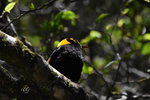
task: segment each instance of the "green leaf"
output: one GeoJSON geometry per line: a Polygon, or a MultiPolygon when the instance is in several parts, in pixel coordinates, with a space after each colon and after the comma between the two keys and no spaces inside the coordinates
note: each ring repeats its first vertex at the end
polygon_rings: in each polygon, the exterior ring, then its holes
{"type": "Polygon", "coordinates": [[[54,18],[54,21],[55,25],[59,25],[61,20],[62,19],[67,20],[71,20],[71,24],[75,26],[76,25],[75,21],[76,15],[74,12],[67,10],[63,12],[59,12],[54,18]]]}
{"type": "Polygon", "coordinates": [[[74,20],[76,16],[77,15],[73,12],[69,10],[65,11],[64,10],[62,17],[62,19],[69,20],[74,20]]]}
{"type": "Polygon", "coordinates": [[[59,41],[57,40],[55,41],[54,42],[54,48],[56,48],[59,43],[59,41]]]}
{"type": "Polygon", "coordinates": [[[90,42],[92,40],[96,40],[94,39],[101,38],[102,37],[101,33],[99,31],[91,30],[90,33],[90,35],[81,40],[81,44],[87,43],[86,44],[90,42]]]}
{"type": "Polygon", "coordinates": [[[57,26],[58,31],[59,30],[63,30],[64,26],[61,24],[57,26]]]}
{"type": "Polygon", "coordinates": [[[10,3],[5,7],[5,11],[9,13],[10,13],[10,12],[13,8],[15,6],[16,2],[12,2],[10,3]]]}
{"type": "Polygon", "coordinates": [[[74,27],[76,24],[75,20],[71,20],[71,23],[74,27]]]}
{"type": "Polygon", "coordinates": [[[110,25],[109,23],[108,26],[107,24],[105,28],[108,33],[111,31],[112,27],[111,23],[110,25]]]}
{"type": "Polygon", "coordinates": [[[91,29],[90,34],[91,39],[100,38],[101,38],[101,33],[98,31],[92,30],[91,29]]]}
{"type": "Polygon", "coordinates": [[[63,14],[63,12],[59,12],[54,18],[54,22],[56,26],[57,25],[60,24],[61,19],[63,14]]]}
{"type": "Polygon", "coordinates": [[[52,30],[53,22],[49,22],[49,24],[45,22],[42,23],[42,29],[43,31],[52,30]],[[49,24],[51,24],[49,25],[49,24]],[[51,25],[51,26],[50,25],[51,25]]]}
{"type": "Polygon", "coordinates": [[[126,8],[122,11],[122,15],[123,13],[124,15],[128,13],[129,12],[129,8],[126,8]]]}
{"type": "Polygon", "coordinates": [[[145,43],[142,48],[141,51],[142,54],[145,55],[150,54],[150,49],[149,51],[150,45],[150,43],[145,43]]]}
{"type": "Polygon", "coordinates": [[[83,67],[82,72],[86,74],[91,74],[93,72],[93,68],[89,66],[85,63],[84,63],[83,67]]]}
{"type": "Polygon", "coordinates": [[[53,27],[55,23],[53,21],[49,21],[50,26],[53,27]]]}
{"type": "Polygon", "coordinates": [[[143,39],[146,40],[150,40],[150,33],[146,33],[145,35],[144,33],[143,39]]]}
{"type": "Polygon", "coordinates": [[[118,28],[119,27],[122,27],[125,22],[124,19],[120,19],[117,23],[118,28]]]}
{"type": "Polygon", "coordinates": [[[80,43],[82,44],[80,45],[86,44],[84,43],[88,44],[89,43],[91,39],[90,40],[90,36],[85,37],[84,39],[82,39],[80,43]]]}
{"type": "Polygon", "coordinates": [[[102,19],[109,15],[108,13],[103,13],[99,15],[96,21],[96,24],[100,23],[102,19]]]}
{"type": "Polygon", "coordinates": [[[8,2],[13,2],[13,0],[8,0],[8,2]]]}
{"type": "Polygon", "coordinates": [[[32,3],[30,4],[29,5],[30,10],[31,9],[35,9],[35,7],[33,3],[32,3]]]}

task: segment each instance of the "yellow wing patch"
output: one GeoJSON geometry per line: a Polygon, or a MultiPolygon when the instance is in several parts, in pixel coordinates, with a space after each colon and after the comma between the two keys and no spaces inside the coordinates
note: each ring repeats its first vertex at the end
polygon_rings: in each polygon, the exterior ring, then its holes
{"type": "Polygon", "coordinates": [[[51,59],[51,57],[46,61],[49,63],[51,59]]]}

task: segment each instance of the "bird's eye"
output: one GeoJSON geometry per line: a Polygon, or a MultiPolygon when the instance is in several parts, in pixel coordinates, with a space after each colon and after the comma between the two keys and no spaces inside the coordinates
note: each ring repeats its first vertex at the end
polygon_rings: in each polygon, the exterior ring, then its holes
{"type": "Polygon", "coordinates": [[[76,39],[75,38],[74,42],[80,44],[78,40],[76,39]]]}
{"type": "Polygon", "coordinates": [[[78,42],[76,40],[72,40],[76,43],[78,42]]]}

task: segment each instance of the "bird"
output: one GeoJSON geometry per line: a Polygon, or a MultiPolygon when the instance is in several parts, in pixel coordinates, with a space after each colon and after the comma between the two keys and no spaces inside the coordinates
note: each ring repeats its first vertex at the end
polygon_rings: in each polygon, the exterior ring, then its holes
{"type": "Polygon", "coordinates": [[[67,38],[63,39],[58,45],[57,48],[53,50],[50,56],[47,61],[48,63],[62,74],[72,81],[76,83],[79,81],[81,74],[84,61],[83,53],[82,52],[82,48],[87,48],[87,46],[82,46],[77,39],[73,38],[67,38]]]}

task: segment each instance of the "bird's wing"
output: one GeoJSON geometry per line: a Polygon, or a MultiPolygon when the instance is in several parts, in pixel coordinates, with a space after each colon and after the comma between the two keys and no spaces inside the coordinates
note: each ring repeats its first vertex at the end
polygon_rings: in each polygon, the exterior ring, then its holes
{"type": "Polygon", "coordinates": [[[58,56],[59,55],[62,48],[58,47],[59,48],[54,49],[51,54],[48,60],[47,61],[49,64],[51,60],[55,60],[58,56]]]}

